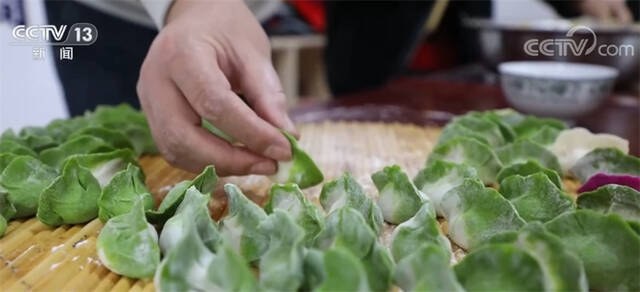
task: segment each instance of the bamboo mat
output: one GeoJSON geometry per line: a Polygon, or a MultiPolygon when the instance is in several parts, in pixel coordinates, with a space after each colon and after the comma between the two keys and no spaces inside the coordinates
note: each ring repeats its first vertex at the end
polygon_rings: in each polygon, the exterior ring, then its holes
{"type": "MultiPolygon", "coordinates": [[[[15,220],[10,223],[4,237],[0,239],[0,291],[154,291],[151,279],[137,280],[119,276],[102,266],[97,256],[95,246],[97,237],[103,224],[97,219],[83,225],[67,225],[56,228],[47,227],[34,218],[26,220],[15,220]]],[[[301,139],[299,144],[312,156],[325,175],[326,181],[339,177],[343,172],[350,172],[363,186],[369,195],[377,198],[377,192],[370,179],[371,174],[390,164],[398,164],[412,177],[422,168],[437,139],[440,129],[406,124],[394,124],[351,122],[324,122],[324,123],[300,125],[301,139]]],[[[170,167],[161,157],[142,157],[140,163],[146,175],[146,182],[158,203],[175,183],[191,178],[195,175],[170,167]]],[[[262,176],[227,177],[221,181],[237,183],[248,197],[260,204],[265,204],[270,181],[262,176]]],[[[226,211],[226,200],[219,183],[210,206],[214,219],[219,219],[226,211]]],[[[322,185],[304,191],[316,203],[322,185]]],[[[578,186],[575,182],[565,181],[566,191],[574,193],[578,186]]],[[[386,226],[381,239],[388,245],[391,226],[386,226]]],[[[455,259],[463,256],[463,251],[454,246],[455,259]]],[[[442,228],[446,230],[446,223],[442,222],[442,228]]]]}

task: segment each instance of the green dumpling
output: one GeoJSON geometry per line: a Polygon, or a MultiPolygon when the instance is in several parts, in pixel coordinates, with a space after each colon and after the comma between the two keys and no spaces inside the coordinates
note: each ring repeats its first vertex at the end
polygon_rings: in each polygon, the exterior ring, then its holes
{"type": "Polygon", "coordinates": [[[117,216],[108,221],[102,229],[98,237],[96,245],[98,255],[102,263],[110,270],[118,274],[133,278],[145,278],[153,276],[160,261],[160,250],[158,244],[158,236],[155,228],[146,221],[144,210],[143,199],[139,198],[128,212],[117,216]]]}
{"type": "Polygon", "coordinates": [[[397,262],[414,252],[421,246],[426,243],[431,243],[440,246],[445,251],[450,252],[451,248],[449,240],[445,236],[441,234],[435,215],[432,210],[428,205],[423,205],[419,211],[410,219],[397,226],[393,232],[391,238],[391,250],[394,260],[397,262]]]}
{"type": "Polygon", "coordinates": [[[63,164],[63,169],[69,160],[73,159],[81,166],[88,169],[98,182],[101,188],[107,185],[118,172],[126,168],[128,164],[137,165],[137,158],[131,149],[120,149],[109,152],[73,155],[68,157],[63,164]]]}
{"type": "MultiPolygon", "coordinates": [[[[195,224],[189,224],[184,232],[184,237],[165,255],[160,264],[155,271],[154,280],[154,288],[160,292],[204,291],[213,291],[218,287],[213,281],[214,277],[210,277],[212,266],[216,255],[210,251],[203,243],[198,234],[195,224]]],[[[232,267],[225,267],[225,269],[232,269],[232,267]]]]}
{"type": "Polygon", "coordinates": [[[640,158],[625,154],[617,148],[597,148],[584,156],[577,161],[574,166],[570,169],[570,173],[579,180],[584,183],[586,181],[592,176],[598,173],[617,174],[626,174],[636,176],[640,176],[640,158]]]}
{"type": "Polygon", "coordinates": [[[513,205],[496,191],[490,188],[485,188],[483,184],[477,179],[466,179],[462,184],[446,193],[441,204],[444,212],[444,216],[448,222],[448,234],[452,241],[461,247],[469,251],[475,249],[493,237],[505,232],[516,231],[526,223],[518,214],[513,205]]]}
{"type": "Polygon", "coordinates": [[[367,274],[363,265],[358,258],[353,255],[349,250],[339,247],[333,247],[325,252],[323,257],[324,269],[326,277],[320,285],[315,291],[322,292],[350,291],[357,292],[367,292],[371,290],[368,284],[367,274]]]}
{"type": "Polygon", "coordinates": [[[380,208],[365,192],[361,185],[348,173],[344,173],[342,176],[332,181],[328,182],[323,185],[319,199],[320,203],[327,214],[330,214],[344,207],[350,207],[360,212],[367,223],[376,234],[380,233],[383,222],[382,212],[380,208]]]}
{"type": "Polygon", "coordinates": [[[445,193],[451,189],[461,184],[465,178],[477,178],[477,173],[474,168],[464,164],[458,164],[439,160],[433,162],[431,165],[421,170],[413,180],[416,187],[426,195],[433,204],[438,216],[443,216],[443,212],[441,206],[441,201],[445,193]]]}
{"type": "Polygon", "coordinates": [[[454,271],[459,282],[465,290],[469,292],[478,291],[545,291],[545,278],[543,270],[538,261],[529,253],[510,244],[489,244],[465,256],[461,262],[454,266],[454,271]]]}
{"type": "Polygon", "coordinates": [[[279,183],[294,183],[303,189],[316,185],[322,182],[324,178],[322,173],[315,163],[307,153],[299,147],[298,143],[294,137],[284,131],[283,134],[291,144],[292,160],[290,161],[282,161],[278,162],[278,172],[271,177],[274,182],[279,183]]]}
{"type": "MultiPolygon", "coordinates": [[[[104,127],[98,126],[89,126],[80,129],[74,132],[69,135],[68,140],[74,139],[75,137],[82,136],[90,136],[98,138],[102,140],[106,143],[112,147],[116,149],[120,149],[127,148],[132,150],[136,150],[131,141],[124,132],[116,129],[108,129],[104,127]]],[[[138,155],[141,153],[137,153],[138,155]]]]}
{"type": "Polygon", "coordinates": [[[260,223],[258,228],[260,233],[266,234],[269,239],[268,247],[260,259],[259,267],[260,271],[260,287],[266,291],[297,291],[302,284],[304,280],[303,260],[304,256],[303,245],[304,231],[300,226],[296,224],[291,216],[284,211],[277,209],[260,223]]]}
{"type": "Polygon", "coordinates": [[[366,223],[360,213],[355,209],[348,207],[344,207],[331,213],[326,217],[325,228],[320,232],[316,238],[315,245],[319,248],[325,250],[334,246],[344,247],[351,251],[356,257],[361,258],[369,254],[374,243],[377,239],[377,235],[373,231],[366,223]]]}
{"type": "Polygon", "coordinates": [[[437,144],[438,145],[444,144],[455,137],[461,136],[471,138],[483,143],[491,147],[497,147],[504,144],[505,140],[498,125],[488,120],[472,115],[465,115],[455,118],[445,126],[439,137],[437,144]]]}
{"type": "Polygon", "coordinates": [[[233,249],[227,245],[223,245],[217,252],[211,262],[207,271],[207,279],[216,287],[211,289],[214,291],[227,291],[250,292],[258,291],[258,285],[252,270],[242,257],[236,253],[233,249]]]}
{"type": "Polygon", "coordinates": [[[193,186],[200,192],[204,194],[210,194],[213,189],[216,185],[218,181],[218,177],[213,166],[210,165],[204,168],[202,172],[192,180],[184,181],[175,185],[168,193],[162,201],[157,210],[148,210],[146,214],[149,221],[155,224],[162,224],[172,216],[182,201],[188,189],[193,186]]]}
{"type": "Polygon", "coordinates": [[[229,211],[227,216],[220,221],[220,233],[229,245],[249,262],[259,259],[262,254],[266,251],[269,242],[267,236],[261,232],[258,232],[258,227],[261,222],[267,219],[267,215],[264,210],[246,197],[238,187],[232,184],[227,184],[223,187],[228,198],[229,211]]]}
{"type": "Polygon", "coordinates": [[[407,175],[403,172],[399,166],[394,165],[386,167],[382,170],[374,173],[371,177],[379,193],[378,201],[377,202],[381,209],[385,221],[395,224],[399,224],[407,220],[413,216],[424,203],[433,209],[433,205],[430,203],[428,198],[419,190],[415,187],[407,175]]]}
{"type": "Polygon", "coordinates": [[[22,218],[32,216],[37,213],[38,204],[41,194],[58,176],[58,172],[53,168],[30,156],[15,156],[5,168],[0,175],[0,192],[4,191],[7,195],[9,200],[15,208],[14,218],[22,218]]]}
{"type": "Polygon", "coordinates": [[[477,170],[478,176],[483,182],[488,184],[496,182],[496,176],[502,165],[493,151],[490,147],[482,143],[472,139],[464,137],[457,137],[435,148],[429,156],[427,163],[427,168],[438,160],[442,160],[460,164],[466,164],[473,167],[477,170]]]}
{"type": "Polygon", "coordinates": [[[532,160],[547,168],[554,170],[558,173],[562,173],[562,169],[556,156],[551,152],[539,144],[526,140],[519,140],[496,150],[496,155],[504,166],[508,166],[513,164],[526,162],[532,160]]]}
{"type": "Polygon", "coordinates": [[[529,160],[523,163],[517,163],[507,166],[500,170],[497,177],[497,182],[500,183],[506,178],[513,175],[517,175],[526,176],[540,172],[544,173],[559,189],[562,189],[562,180],[559,174],[555,171],[548,168],[542,166],[538,163],[532,160],[529,160]]]}
{"type": "Polygon", "coordinates": [[[106,222],[113,217],[122,214],[127,213],[138,199],[142,197],[144,209],[147,210],[153,209],[154,202],[152,197],[144,182],[144,175],[140,168],[133,164],[129,164],[126,169],[119,171],[102,190],[98,199],[99,217],[102,222],[106,222]]]}
{"type": "Polygon", "coordinates": [[[40,158],[44,163],[57,169],[60,169],[66,158],[72,155],[81,154],[86,154],[108,152],[114,151],[115,149],[100,138],[86,135],[79,135],[81,136],[76,136],[55,147],[50,148],[45,150],[40,153],[40,158]]]}
{"type": "Polygon", "coordinates": [[[586,275],[582,262],[570,248],[564,246],[561,239],[547,231],[544,226],[539,222],[533,222],[526,225],[512,237],[508,238],[504,237],[498,240],[492,240],[492,242],[510,243],[521,249],[525,250],[538,261],[542,268],[545,283],[546,291],[589,291],[588,287],[586,275]]]}
{"type": "Polygon", "coordinates": [[[608,184],[589,192],[582,193],[578,196],[577,203],[578,208],[583,209],[589,209],[604,214],[609,214],[614,213],[619,215],[624,219],[635,224],[640,225],[640,192],[626,186],[614,184],[608,184]]]}
{"type": "Polygon", "coordinates": [[[464,290],[458,282],[456,278],[455,274],[449,265],[450,261],[450,251],[444,249],[438,245],[426,242],[421,245],[416,247],[412,253],[398,261],[394,269],[393,275],[394,283],[405,291],[409,292],[414,291],[439,291],[462,292],[464,290]]]}
{"type": "Polygon", "coordinates": [[[305,231],[304,240],[305,244],[311,243],[315,237],[324,227],[324,218],[320,210],[311,202],[304,195],[297,185],[293,184],[274,184],[271,188],[269,194],[269,200],[264,209],[269,215],[276,210],[281,210],[289,213],[298,225],[300,225],[305,231]]]}
{"type": "Polygon", "coordinates": [[[622,218],[616,214],[605,215],[589,210],[578,210],[574,212],[564,214],[546,223],[546,228],[560,239],[566,248],[575,252],[582,261],[586,272],[589,285],[589,289],[599,291],[640,291],[640,282],[638,277],[640,270],[640,237],[622,218]]]}
{"type": "Polygon", "coordinates": [[[75,157],[66,161],[62,170],[62,174],[58,177],[42,191],[38,203],[37,212],[37,216],[40,221],[49,226],[57,226],[65,224],[76,224],[88,222],[98,216],[98,206],[97,202],[101,191],[98,180],[93,176],[90,170],[80,165],[75,157]]]}
{"type": "Polygon", "coordinates": [[[167,254],[185,237],[189,227],[194,224],[201,241],[211,252],[216,252],[222,244],[222,237],[218,230],[215,222],[211,219],[208,207],[210,199],[210,194],[201,194],[196,187],[192,186],[187,190],[184,198],[177,209],[175,213],[164,225],[160,234],[159,241],[159,245],[163,254],[167,254]]]}
{"type": "Polygon", "coordinates": [[[509,200],[517,210],[519,215],[526,221],[535,221],[546,222],[563,213],[574,210],[575,206],[572,199],[549,180],[548,176],[541,172],[525,176],[515,175],[508,177],[501,182],[499,190],[500,194],[509,200]]]}

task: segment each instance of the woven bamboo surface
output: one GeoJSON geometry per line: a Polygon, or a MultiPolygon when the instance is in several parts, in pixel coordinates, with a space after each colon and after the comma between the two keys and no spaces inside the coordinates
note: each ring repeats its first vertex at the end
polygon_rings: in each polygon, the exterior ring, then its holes
{"type": "MultiPolygon", "coordinates": [[[[103,225],[98,219],[82,225],[67,225],[56,228],[47,227],[34,218],[26,220],[15,220],[10,223],[4,237],[0,239],[0,291],[154,291],[151,279],[141,280],[131,279],[112,273],[100,263],[95,250],[96,239],[103,225]]],[[[349,172],[362,184],[369,195],[377,198],[377,192],[370,179],[371,174],[390,164],[399,164],[412,178],[423,165],[437,139],[440,129],[406,124],[395,124],[348,122],[324,122],[326,123],[300,125],[301,138],[300,145],[312,156],[324,173],[326,181],[336,178],[344,172],[349,172]]],[[[192,178],[194,175],[171,167],[160,157],[142,157],[140,163],[146,175],[146,182],[158,203],[175,183],[192,178]]],[[[225,178],[222,182],[232,182],[238,184],[250,198],[260,204],[265,204],[270,183],[267,178],[259,176],[225,178]]],[[[210,206],[214,219],[220,218],[226,211],[226,200],[219,183],[210,206]]],[[[317,202],[321,186],[317,186],[304,191],[308,196],[317,202]]],[[[565,180],[566,191],[573,194],[578,186],[575,182],[565,180]]],[[[391,226],[386,226],[381,239],[388,244],[391,226]]],[[[455,258],[461,257],[464,253],[454,245],[455,258]]],[[[442,228],[446,230],[446,222],[442,222],[442,228]]]]}

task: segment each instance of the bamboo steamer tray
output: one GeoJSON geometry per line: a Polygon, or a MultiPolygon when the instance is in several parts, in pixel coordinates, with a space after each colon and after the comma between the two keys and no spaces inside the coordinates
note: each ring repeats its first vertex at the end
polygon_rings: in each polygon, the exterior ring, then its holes
{"type": "MultiPolygon", "coordinates": [[[[0,240],[0,291],[154,291],[152,279],[138,280],[120,276],[111,272],[99,262],[96,251],[96,239],[103,225],[98,219],[79,225],[66,225],[54,228],[42,224],[35,218],[23,220],[14,220],[10,222],[5,235],[0,240]]],[[[376,198],[377,192],[370,178],[371,174],[390,164],[398,164],[412,177],[422,168],[438,137],[441,128],[435,127],[423,127],[410,124],[362,122],[325,122],[299,125],[301,136],[300,145],[312,156],[324,173],[327,182],[349,171],[364,188],[369,195],[376,198]]],[[[156,201],[156,206],[176,182],[195,177],[194,175],[169,166],[160,156],[148,156],[140,158],[140,164],[146,175],[146,182],[156,201]]],[[[266,202],[271,183],[265,176],[224,177],[214,192],[210,207],[213,218],[217,220],[226,213],[226,198],[221,187],[226,182],[237,183],[249,198],[262,205],[266,202]]],[[[303,191],[317,204],[321,185],[303,191]]],[[[565,191],[574,196],[578,185],[575,181],[564,180],[565,191]]],[[[388,246],[392,227],[386,224],[381,237],[382,242],[388,246]]],[[[464,256],[464,251],[454,245],[454,261],[464,256]]],[[[441,221],[441,228],[446,232],[446,222],[441,221]]]]}

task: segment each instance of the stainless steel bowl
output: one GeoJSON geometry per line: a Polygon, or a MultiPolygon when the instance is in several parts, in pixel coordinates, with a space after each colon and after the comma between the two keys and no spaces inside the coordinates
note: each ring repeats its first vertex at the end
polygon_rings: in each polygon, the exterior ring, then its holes
{"type": "Polygon", "coordinates": [[[483,62],[495,71],[500,63],[508,61],[521,61],[525,60],[540,61],[555,61],[597,64],[616,68],[619,72],[618,81],[627,84],[640,82],[640,25],[629,25],[625,26],[596,24],[583,21],[551,20],[526,23],[498,23],[485,19],[465,19],[465,25],[477,29],[483,62]],[[569,48],[565,52],[561,49],[554,50],[554,46],[562,46],[570,41],[574,42],[576,48],[583,47],[577,54],[569,48]],[[547,54],[539,48],[541,43],[546,42],[552,50],[551,54],[547,54]],[[528,54],[525,48],[528,43],[530,47],[538,49],[538,56],[528,54]],[[608,54],[602,55],[597,51],[601,50],[606,53],[607,48],[612,53],[617,50],[618,54],[608,54]],[[589,54],[585,52],[593,45],[593,49],[589,54]],[[573,27],[576,30],[570,33],[573,27]]]}

